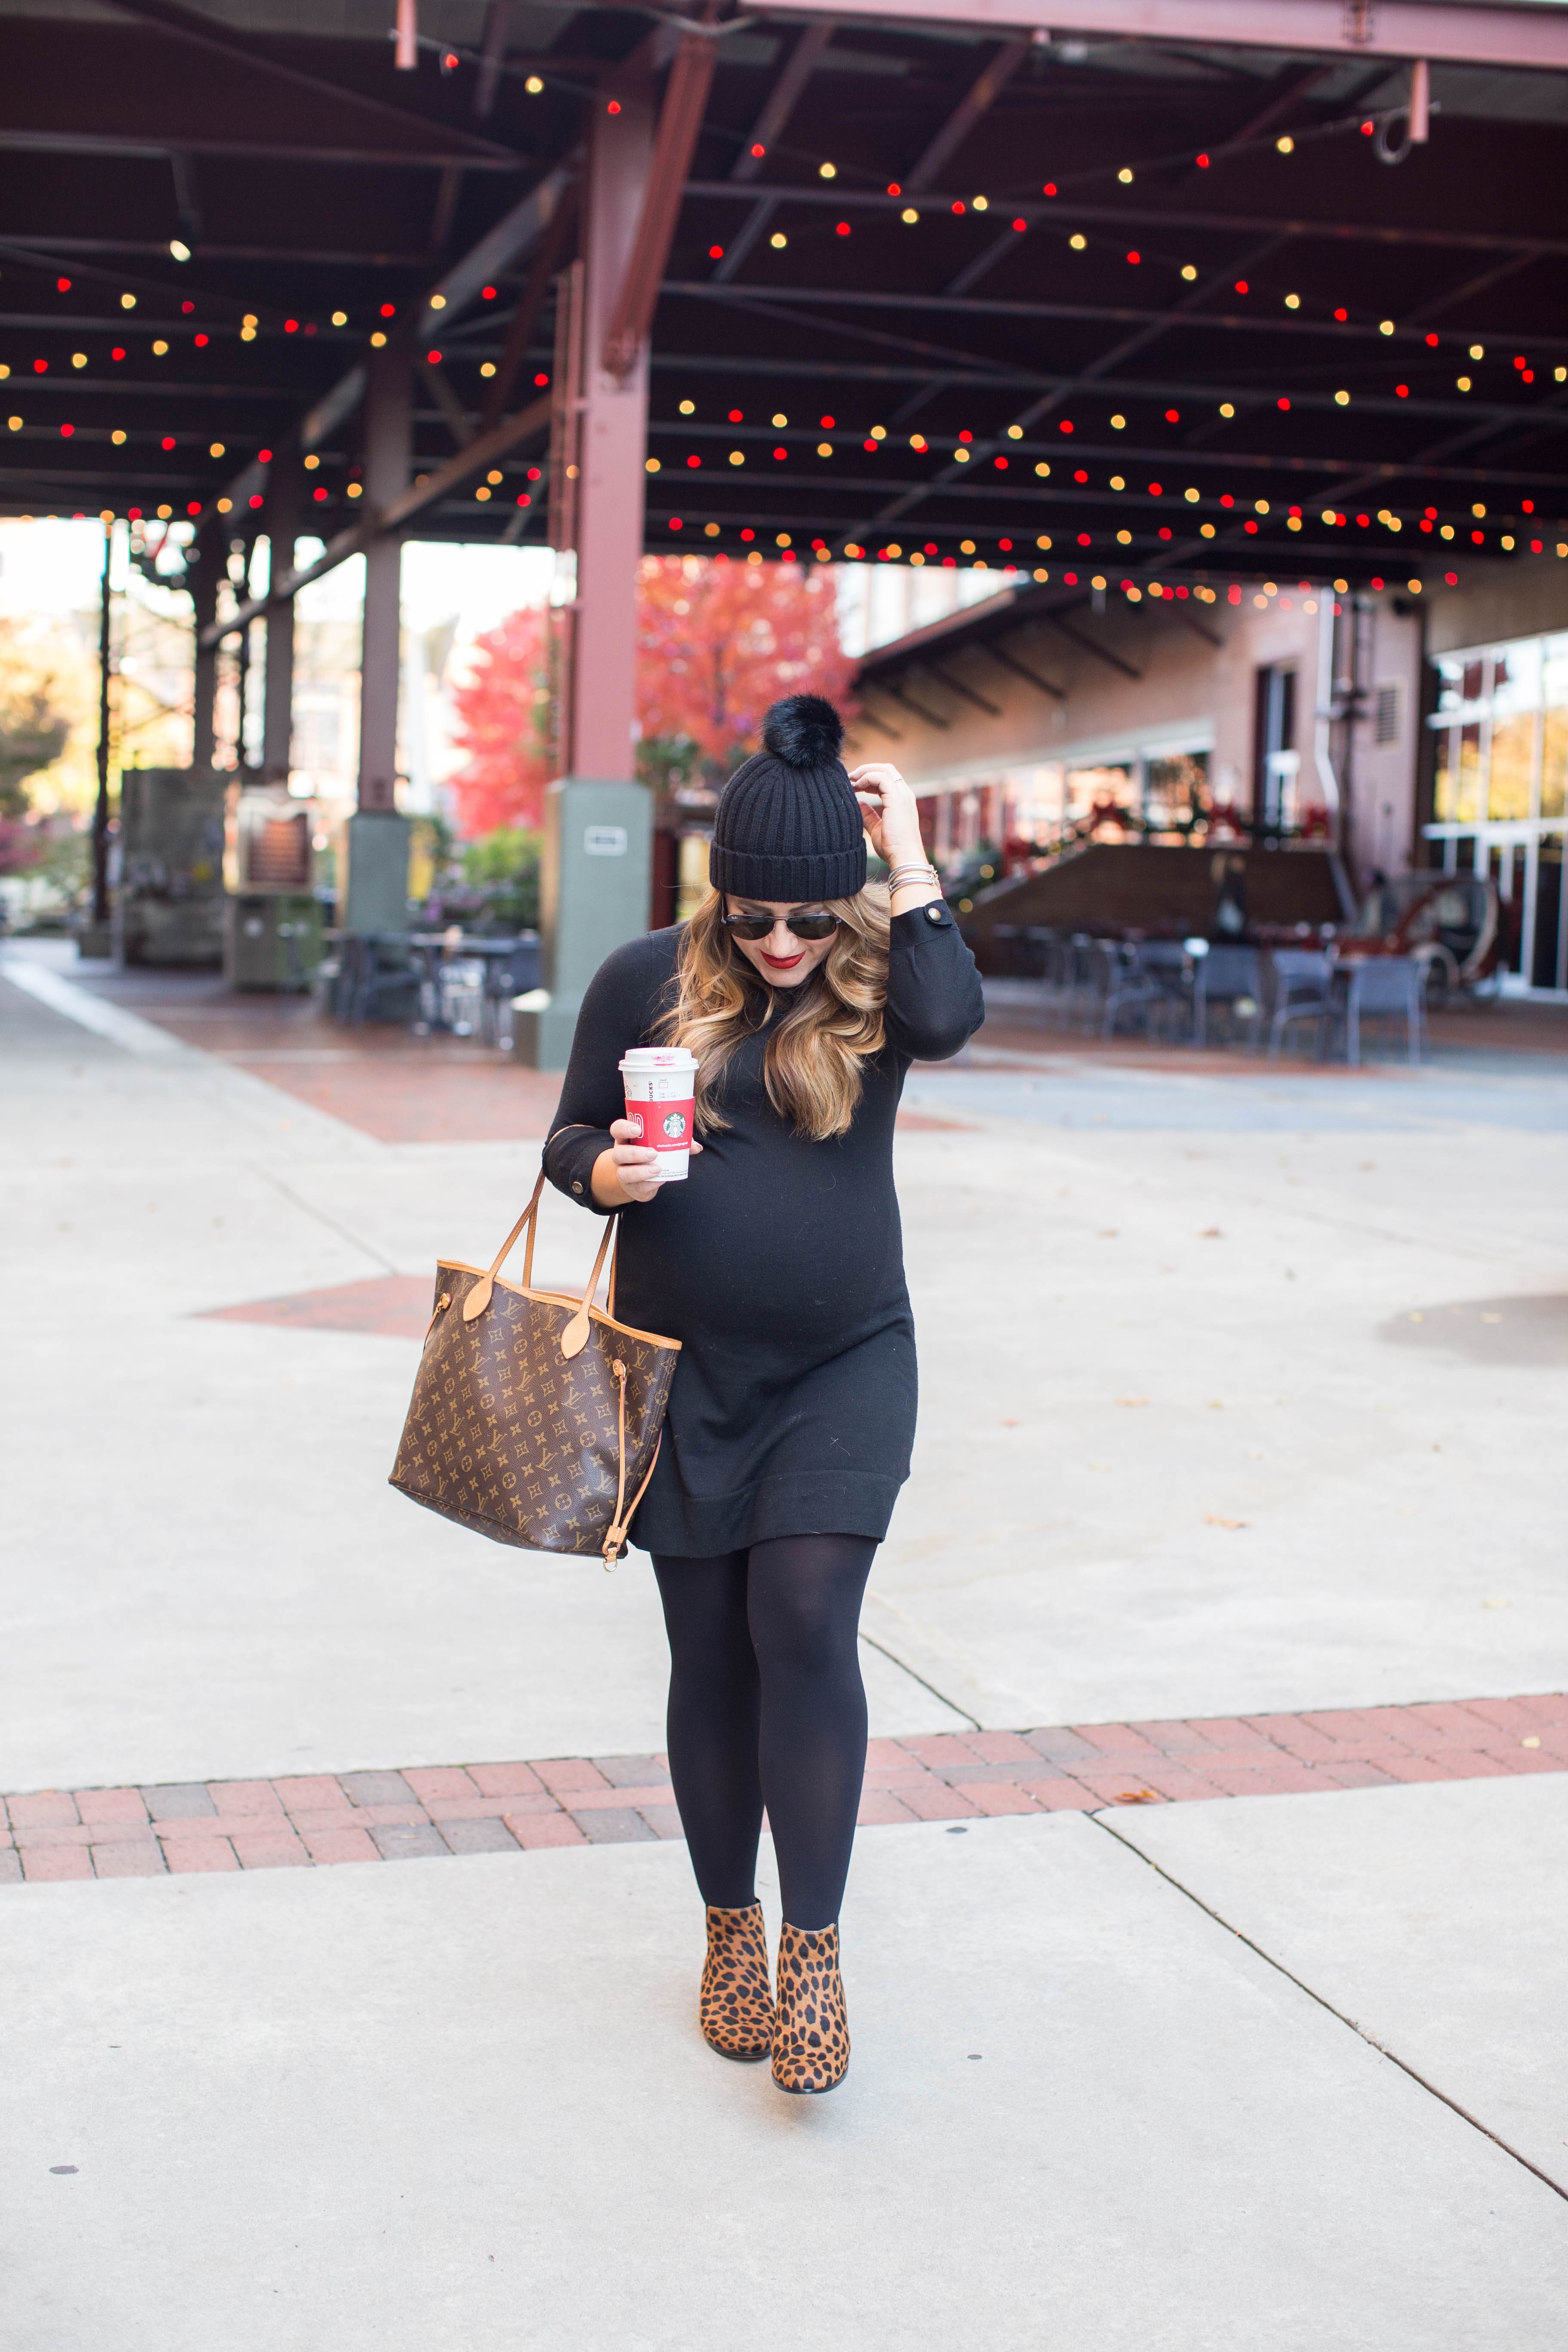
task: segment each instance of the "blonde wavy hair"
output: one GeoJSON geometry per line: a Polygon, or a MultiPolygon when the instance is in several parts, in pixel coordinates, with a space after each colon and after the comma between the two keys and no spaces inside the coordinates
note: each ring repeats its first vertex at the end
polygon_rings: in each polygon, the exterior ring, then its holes
{"type": "MultiPolygon", "coordinates": [[[[862,1092],[864,1062],[883,1045],[890,912],[886,887],[878,884],[846,898],[820,902],[840,920],[826,959],[799,988],[790,992],[765,1049],[763,1070],[768,1098],[802,1138],[822,1141],[847,1131],[862,1092]]],[[[773,992],[723,927],[724,897],[715,888],[690,919],[676,961],[674,1003],[657,1024],[664,1043],[684,1047],[698,1057],[696,1125],[700,1133],[729,1125],[716,1106],[715,1094],[731,1056],[767,1020],[773,992]]]]}

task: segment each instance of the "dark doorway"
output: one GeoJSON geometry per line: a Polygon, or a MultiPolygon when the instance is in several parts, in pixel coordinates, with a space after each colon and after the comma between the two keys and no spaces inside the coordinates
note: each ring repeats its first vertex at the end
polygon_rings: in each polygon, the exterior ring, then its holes
{"type": "Polygon", "coordinates": [[[1295,778],[1299,759],[1295,738],[1296,671],[1293,666],[1277,665],[1261,667],[1257,672],[1253,800],[1254,814],[1274,824],[1289,820],[1293,814],[1295,778]]]}

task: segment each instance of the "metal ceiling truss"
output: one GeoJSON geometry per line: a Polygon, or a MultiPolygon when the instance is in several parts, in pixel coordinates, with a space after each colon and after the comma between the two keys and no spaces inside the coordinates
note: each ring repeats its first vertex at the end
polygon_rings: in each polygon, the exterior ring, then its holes
{"type": "Polygon", "coordinates": [[[115,0],[99,72],[48,70],[73,29],[25,19],[0,116],[0,187],[11,177],[0,397],[0,505],[198,504],[198,522],[265,529],[265,448],[297,436],[328,496],[310,512],[337,560],[379,529],[512,540],[543,531],[545,507],[472,500],[475,471],[515,463],[537,426],[506,414],[521,383],[551,369],[552,284],[573,253],[585,109],[664,75],[654,179],[616,313],[622,360],[652,337],[648,546],[752,548],[780,532],[875,549],[889,531],[996,566],[1004,536],[1021,563],[1245,572],[1338,567],[1356,577],[1437,555],[1423,501],[1458,530],[1489,503],[1485,555],[1498,561],[1496,509],[1564,504],[1568,399],[1553,379],[1568,332],[1560,274],[1533,268],[1568,253],[1546,198],[1568,161],[1568,125],[1538,106],[1526,121],[1436,113],[1432,144],[1405,173],[1382,171],[1353,110],[1367,102],[1393,155],[1409,58],[1502,70],[1568,67],[1568,10],[1409,0],[923,0],[795,1],[767,17],[779,48],[772,68],[722,37],[737,20],[656,24],[607,8],[577,10],[559,57],[512,50],[510,0],[489,0],[480,43],[445,78],[427,42],[411,75],[366,41],[248,34],[176,0],[115,0]],[[414,324],[425,391],[416,418],[417,498],[376,520],[349,504],[367,325],[384,300],[414,324]],[[1320,514],[1399,494],[1405,530],[1322,529],[1320,514]],[[827,462],[805,415],[775,428],[766,415],[806,404],[836,416],[827,462]],[[223,374],[203,383],[190,339],[199,331],[223,374]],[[1150,301],[1119,299],[1134,254],[1150,301]],[[33,187],[5,150],[28,150],[33,187]],[[314,242],[331,202],[334,244],[314,242]]]}

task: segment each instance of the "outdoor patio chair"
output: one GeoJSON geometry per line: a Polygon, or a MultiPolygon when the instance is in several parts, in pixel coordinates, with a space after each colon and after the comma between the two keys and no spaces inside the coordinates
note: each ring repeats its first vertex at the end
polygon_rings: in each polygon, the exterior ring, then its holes
{"type": "Polygon", "coordinates": [[[1278,1058],[1283,1038],[1291,1024],[1310,1019],[1318,1024],[1318,1057],[1324,1056],[1332,1016],[1332,960],[1324,952],[1301,950],[1277,950],[1270,959],[1274,985],[1274,995],[1269,1024],[1268,1053],[1270,1059],[1278,1058]]]}
{"type": "Polygon", "coordinates": [[[438,965],[437,981],[438,1012],[442,1028],[459,1037],[471,1036],[484,1025],[487,967],[482,958],[459,955],[444,957],[438,965]]]}
{"type": "Polygon", "coordinates": [[[1186,953],[1175,941],[1152,941],[1115,948],[1110,981],[1105,997],[1100,1027],[1101,1036],[1112,1037],[1125,1011],[1142,1018],[1146,1034],[1152,1039],[1186,1018],[1186,953]]]}
{"type": "Polygon", "coordinates": [[[1068,937],[1064,950],[1064,1023],[1075,1022],[1083,1007],[1089,1008],[1085,1028],[1091,1034],[1097,1024],[1097,1008],[1102,1002],[1104,990],[1109,975],[1109,966],[1098,951],[1105,944],[1088,933],[1073,933],[1068,937]]]}
{"type": "Polygon", "coordinates": [[[1341,1009],[1347,1064],[1358,1067],[1361,1058],[1361,1024],[1367,1017],[1405,1021],[1409,1060],[1414,1064],[1421,1061],[1425,1037],[1425,998],[1423,968],[1412,958],[1375,957],[1358,960],[1341,970],[1343,993],[1341,1009]]]}
{"type": "Polygon", "coordinates": [[[310,991],[314,1012],[320,1015],[336,1018],[343,1017],[351,1002],[353,964],[352,943],[346,940],[322,956],[310,977],[310,991]]]}
{"type": "Polygon", "coordinates": [[[356,1026],[379,1013],[387,1003],[401,999],[400,1011],[405,1017],[413,1017],[421,1001],[419,974],[408,965],[407,951],[401,942],[373,933],[356,934],[352,943],[354,951],[352,991],[349,1003],[349,1017],[356,1026]]]}
{"type": "Polygon", "coordinates": [[[521,936],[509,956],[487,960],[485,982],[484,1033],[500,1050],[510,1051],[514,1041],[511,1006],[513,998],[540,985],[541,945],[536,934],[521,936]]]}
{"type": "Polygon", "coordinates": [[[1256,1046],[1262,1020],[1263,981],[1258,950],[1236,944],[1211,945],[1208,953],[1198,960],[1193,996],[1193,1045],[1198,1049],[1206,1045],[1209,1006],[1224,1004],[1228,1010],[1230,1033],[1234,1034],[1238,1018],[1247,1024],[1248,1046],[1256,1046]],[[1239,1013],[1238,1007],[1250,1002],[1251,1013],[1239,1013]]]}
{"type": "Polygon", "coordinates": [[[1070,1012],[1075,1020],[1081,1018],[1082,1033],[1088,1037],[1101,1032],[1105,1013],[1120,973],[1122,951],[1117,942],[1078,934],[1073,940],[1074,969],[1070,1012]]]}
{"type": "Polygon", "coordinates": [[[1047,1019],[1061,1017],[1070,1002],[1072,987],[1072,962],[1070,943],[1058,929],[1048,926],[1030,926],[1025,934],[1030,943],[1031,961],[1037,959],[1040,970],[1042,1007],[1047,1019]]]}

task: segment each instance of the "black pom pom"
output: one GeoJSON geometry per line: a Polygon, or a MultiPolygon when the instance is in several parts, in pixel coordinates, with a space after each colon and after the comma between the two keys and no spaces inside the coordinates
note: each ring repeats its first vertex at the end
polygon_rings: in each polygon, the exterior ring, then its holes
{"type": "Polygon", "coordinates": [[[762,732],[765,749],[785,765],[805,769],[823,769],[839,761],[844,731],[843,722],[831,704],[822,698],[808,693],[786,697],[772,706],[764,717],[762,732]]]}

